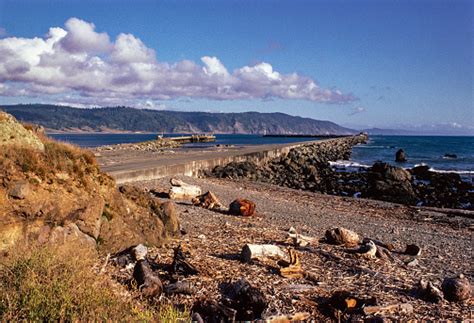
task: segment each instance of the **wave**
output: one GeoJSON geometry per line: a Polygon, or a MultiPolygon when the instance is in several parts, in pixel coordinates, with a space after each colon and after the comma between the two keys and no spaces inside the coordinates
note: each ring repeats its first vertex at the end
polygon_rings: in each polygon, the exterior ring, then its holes
{"type": "MultiPolygon", "coordinates": [[[[347,160],[338,160],[336,161],[331,161],[329,162],[330,166],[337,168],[349,168],[356,169],[354,168],[361,169],[359,168],[367,169],[373,166],[371,165],[365,164],[353,161],[347,160]]],[[[461,175],[470,175],[474,176],[474,170],[461,170],[449,169],[451,170],[438,169],[431,167],[430,166],[429,171],[439,173],[455,173],[461,175]]],[[[415,164],[414,167],[421,166],[428,166],[428,165],[424,163],[419,163],[421,164],[415,164]]],[[[413,167],[405,167],[404,169],[408,170],[412,168],[413,167]]]]}
{"type": "Polygon", "coordinates": [[[329,162],[330,166],[336,167],[353,168],[368,168],[373,167],[370,165],[362,164],[354,161],[342,160],[339,160],[335,161],[331,161],[329,162]]]}

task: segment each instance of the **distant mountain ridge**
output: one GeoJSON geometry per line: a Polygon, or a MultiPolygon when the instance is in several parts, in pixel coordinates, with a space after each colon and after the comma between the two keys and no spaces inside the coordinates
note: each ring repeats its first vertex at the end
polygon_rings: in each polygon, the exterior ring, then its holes
{"type": "Polygon", "coordinates": [[[319,135],[328,134],[342,135],[358,133],[357,131],[337,125],[336,123],[293,116],[281,113],[260,113],[256,112],[230,113],[188,112],[146,110],[123,107],[114,107],[83,109],[64,106],[36,104],[16,105],[0,106],[0,109],[13,115],[20,121],[38,124],[48,129],[63,131],[109,131],[113,130],[122,131],[165,133],[203,133],[242,134],[315,134],[319,135]]]}

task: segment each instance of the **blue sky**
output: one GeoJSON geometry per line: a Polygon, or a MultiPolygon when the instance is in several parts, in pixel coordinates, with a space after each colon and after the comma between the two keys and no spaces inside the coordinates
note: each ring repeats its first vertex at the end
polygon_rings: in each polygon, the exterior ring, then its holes
{"type": "Polygon", "coordinates": [[[405,127],[436,124],[451,124],[455,127],[469,127],[474,125],[473,89],[473,6],[471,1],[86,1],[0,1],[0,55],[6,63],[0,67],[0,83],[0,104],[24,102],[50,102],[75,104],[79,106],[114,104],[118,102],[139,107],[230,112],[253,111],[269,112],[276,111],[319,119],[324,119],[351,126],[405,127]],[[39,53],[35,36],[46,42],[50,27],[60,27],[55,44],[39,53]],[[131,46],[118,58],[118,36],[131,33],[119,43],[131,46]],[[30,58],[30,52],[48,56],[50,60],[30,58]],[[83,40],[93,30],[94,43],[83,40]],[[14,48],[19,50],[2,52],[2,41],[4,48],[14,48]],[[99,73],[107,73],[115,77],[107,77],[99,73]],[[107,97],[106,91],[115,92],[107,97]],[[34,65],[49,62],[46,66],[34,65]]]}

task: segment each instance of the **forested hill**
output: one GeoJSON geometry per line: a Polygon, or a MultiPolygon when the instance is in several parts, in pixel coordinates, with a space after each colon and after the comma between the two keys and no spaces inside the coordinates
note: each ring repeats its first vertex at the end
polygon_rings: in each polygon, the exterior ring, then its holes
{"type": "Polygon", "coordinates": [[[68,131],[108,131],[112,130],[153,132],[158,133],[219,133],[260,134],[264,133],[271,134],[351,134],[357,131],[342,127],[332,122],[292,116],[281,113],[260,113],[256,112],[234,113],[215,113],[144,110],[125,107],[96,108],[92,109],[82,109],[63,106],[32,104],[23,105],[0,106],[0,109],[12,114],[19,120],[23,122],[33,123],[41,125],[48,129],[68,131]]]}

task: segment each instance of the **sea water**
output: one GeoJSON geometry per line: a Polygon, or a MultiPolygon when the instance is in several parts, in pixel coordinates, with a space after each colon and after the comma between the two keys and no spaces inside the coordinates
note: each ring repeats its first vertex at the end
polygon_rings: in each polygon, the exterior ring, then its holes
{"type": "MultiPolygon", "coordinates": [[[[351,161],[336,161],[333,166],[356,170],[370,167],[375,161],[383,161],[400,167],[409,168],[419,165],[429,165],[434,171],[445,172],[458,172],[465,178],[474,179],[474,137],[442,136],[370,136],[368,143],[354,146],[351,161]],[[395,154],[398,149],[403,149],[407,157],[407,163],[395,163],[395,154]],[[456,158],[445,156],[447,154],[456,156],[456,158]]],[[[158,134],[52,134],[49,136],[62,141],[66,141],[84,147],[93,147],[123,143],[131,143],[155,139],[158,134]]],[[[308,137],[304,138],[280,137],[264,137],[260,135],[218,135],[215,142],[205,143],[187,144],[186,147],[193,148],[199,148],[216,145],[253,145],[287,143],[316,140],[317,138],[308,137]]],[[[168,136],[177,136],[180,134],[173,134],[168,136]]]]}

